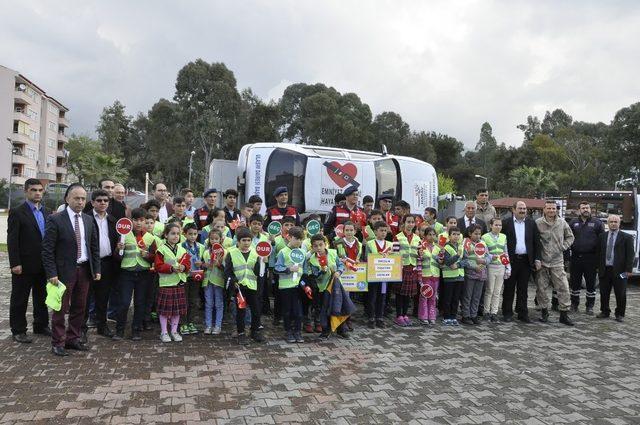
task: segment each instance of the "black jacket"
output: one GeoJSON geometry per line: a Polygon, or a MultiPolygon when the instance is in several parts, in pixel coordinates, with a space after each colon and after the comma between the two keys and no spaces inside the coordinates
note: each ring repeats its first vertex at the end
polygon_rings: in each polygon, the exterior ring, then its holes
{"type": "MultiPolygon", "coordinates": [[[[619,230],[616,239],[614,246],[613,271],[615,277],[623,272],[632,272],[633,263],[635,254],[633,243],[633,237],[625,232],[619,230]]],[[[610,232],[608,231],[600,235],[597,254],[598,254],[598,272],[600,277],[605,276],[606,266],[606,252],[608,240],[610,232]]]]}
{"type": "MultiPolygon", "coordinates": [[[[530,266],[533,270],[535,266],[535,261],[536,255],[535,248],[537,244],[537,240],[539,239],[538,230],[534,220],[527,216],[524,223],[525,225],[525,245],[530,266]]],[[[515,256],[516,236],[514,224],[514,218],[512,214],[502,219],[502,233],[506,235],[507,239],[507,247],[509,256],[512,260],[515,256]]]]}
{"type": "Polygon", "coordinates": [[[604,226],[601,220],[590,217],[585,223],[581,218],[574,218],[569,224],[575,238],[574,242],[571,247],[571,255],[586,254],[595,254],[598,248],[599,237],[604,231],[604,226]]]}
{"type": "MultiPolygon", "coordinates": [[[[10,267],[22,265],[22,273],[26,274],[33,273],[40,273],[43,271],[42,256],[42,236],[36,220],[28,204],[26,202],[11,210],[8,219],[7,241],[10,267]]],[[[43,206],[41,210],[45,219],[45,224],[51,212],[43,206]]]]}
{"type": "MultiPolygon", "coordinates": [[[[111,214],[107,214],[107,223],[110,243],[112,255],[113,258],[117,258],[116,251],[116,246],[121,236],[116,232],[116,223],[117,219],[113,216],[111,214]]],[[[99,232],[97,220],[93,214],[93,209],[88,214],[92,216],[95,227],[99,238],[99,232]]]]}
{"type": "MultiPolygon", "coordinates": [[[[77,247],[74,230],[66,209],[59,213],[51,214],[46,224],[45,236],[42,245],[42,258],[47,278],[57,277],[64,283],[71,281],[77,265],[76,257],[77,247]]],[[[98,233],[92,216],[82,213],[82,218],[84,226],[89,266],[93,277],[100,272],[100,263],[98,233]]]]}
{"type": "MultiPolygon", "coordinates": [[[[462,217],[457,219],[457,226],[461,231],[461,235],[462,233],[463,237],[467,237],[468,236],[466,232],[467,228],[465,220],[465,216],[462,217]]],[[[487,227],[486,223],[482,220],[476,217],[475,220],[475,224],[481,226],[483,235],[488,232],[487,231],[487,227]]]]}

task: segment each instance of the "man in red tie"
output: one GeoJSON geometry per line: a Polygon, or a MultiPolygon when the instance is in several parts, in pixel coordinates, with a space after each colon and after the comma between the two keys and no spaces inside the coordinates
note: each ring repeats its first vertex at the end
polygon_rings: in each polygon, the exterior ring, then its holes
{"type": "Polygon", "coordinates": [[[64,284],[66,288],[62,301],[62,308],[52,313],[52,352],[58,356],[68,356],[65,348],[83,351],[87,351],[89,347],[81,341],[81,330],[84,320],[87,295],[92,280],[99,281],[101,276],[98,232],[91,216],[82,212],[86,202],[87,192],[81,184],[72,184],[67,190],[65,197],[67,207],[59,213],[52,215],[47,222],[42,247],[43,264],[48,281],[54,285],[64,284]],[[69,313],[69,325],[65,330],[65,313],[69,313]]]}

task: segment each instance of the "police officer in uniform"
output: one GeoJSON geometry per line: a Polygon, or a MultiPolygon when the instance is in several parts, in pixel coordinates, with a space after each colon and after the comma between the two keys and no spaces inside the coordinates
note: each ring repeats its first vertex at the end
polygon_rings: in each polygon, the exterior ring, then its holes
{"type": "Polygon", "coordinates": [[[575,239],[571,249],[570,275],[571,291],[571,311],[577,312],[580,301],[581,290],[582,286],[582,278],[584,277],[586,284],[586,314],[593,315],[593,310],[596,295],[595,286],[597,263],[597,253],[599,236],[604,232],[604,227],[602,222],[598,219],[591,218],[591,210],[589,202],[580,202],[579,209],[580,216],[572,220],[569,225],[574,235],[575,239]]]}
{"type": "Polygon", "coordinates": [[[266,215],[264,223],[265,230],[271,222],[274,221],[281,222],[285,216],[290,216],[295,218],[296,222],[296,226],[300,226],[300,217],[296,207],[288,204],[288,190],[284,185],[275,189],[273,196],[276,201],[276,205],[272,206],[267,209],[266,215]]]}
{"type": "Polygon", "coordinates": [[[335,227],[348,221],[357,221],[353,219],[360,213],[360,214],[364,215],[364,211],[357,205],[359,197],[358,189],[354,186],[350,186],[343,192],[346,202],[342,205],[338,204],[334,205],[325,222],[324,227],[324,234],[332,239],[335,234],[335,227]]]}

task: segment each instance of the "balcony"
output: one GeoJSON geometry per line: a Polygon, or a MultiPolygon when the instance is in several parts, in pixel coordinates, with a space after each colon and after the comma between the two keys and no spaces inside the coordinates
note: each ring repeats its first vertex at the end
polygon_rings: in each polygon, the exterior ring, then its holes
{"type": "Polygon", "coordinates": [[[62,166],[56,166],[56,172],[57,174],[61,174],[66,175],[67,173],[67,168],[62,166]]]}
{"type": "Polygon", "coordinates": [[[21,111],[14,110],[13,119],[19,121],[21,121],[27,124],[33,124],[37,122],[32,118],[32,117],[21,111]]]}
{"type": "Polygon", "coordinates": [[[37,174],[37,178],[41,180],[55,181],[56,180],[56,176],[54,173],[38,172],[37,174]]]}
{"type": "Polygon", "coordinates": [[[30,144],[35,142],[27,135],[27,134],[14,132],[11,137],[12,141],[16,144],[30,144]]]}
{"type": "Polygon", "coordinates": [[[58,120],[58,123],[60,127],[69,127],[69,121],[66,117],[62,116],[60,116],[58,120]]]}
{"type": "Polygon", "coordinates": [[[34,99],[29,96],[26,92],[18,90],[14,90],[14,101],[21,104],[26,104],[31,105],[34,103],[34,99]]]}
{"type": "Polygon", "coordinates": [[[20,151],[18,153],[14,153],[13,156],[13,161],[12,159],[13,164],[18,164],[25,165],[29,164],[32,160],[31,160],[20,151]]]}
{"type": "Polygon", "coordinates": [[[68,137],[62,132],[58,132],[58,139],[56,139],[60,142],[68,142],[68,137]]]}
{"type": "Polygon", "coordinates": [[[58,149],[57,152],[57,158],[66,158],[65,152],[64,149],[58,149]]]}

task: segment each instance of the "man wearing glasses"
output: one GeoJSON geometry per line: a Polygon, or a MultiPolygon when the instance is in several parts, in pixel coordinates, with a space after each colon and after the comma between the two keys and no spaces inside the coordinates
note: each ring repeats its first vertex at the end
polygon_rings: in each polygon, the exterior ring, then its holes
{"type": "Polygon", "coordinates": [[[114,258],[115,254],[121,247],[116,229],[116,219],[107,211],[111,200],[107,191],[103,189],[97,189],[92,192],[91,197],[92,210],[90,214],[93,218],[99,237],[99,250],[101,269],[101,280],[91,282],[87,304],[85,320],[82,330],[82,338],[86,343],[87,322],[89,315],[89,300],[93,298],[95,305],[95,323],[98,334],[108,338],[114,335],[107,325],[107,308],[110,296],[115,280],[115,274],[119,267],[114,258]]]}
{"type": "Polygon", "coordinates": [[[159,215],[158,218],[160,222],[165,223],[169,216],[173,215],[174,211],[173,206],[168,200],[168,191],[165,184],[161,183],[155,183],[153,194],[155,199],[159,202],[161,207],[159,211],[159,215]]]}

